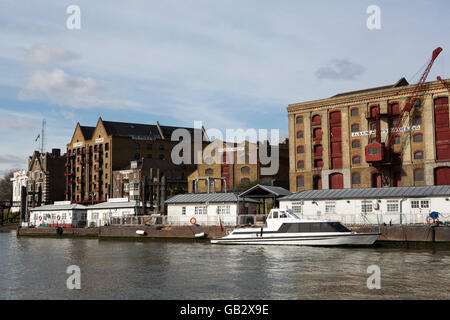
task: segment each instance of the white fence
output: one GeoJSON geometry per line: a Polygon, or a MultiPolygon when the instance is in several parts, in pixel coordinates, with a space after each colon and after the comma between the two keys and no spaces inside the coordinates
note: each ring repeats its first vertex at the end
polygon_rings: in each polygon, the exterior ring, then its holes
{"type": "MultiPolygon", "coordinates": [[[[377,225],[381,224],[404,225],[422,225],[427,224],[427,217],[430,216],[426,213],[408,214],[362,214],[333,214],[311,215],[302,215],[300,219],[315,220],[335,220],[339,221],[345,225],[377,225]]],[[[439,214],[439,221],[450,223],[450,214],[445,215],[439,214]]]]}

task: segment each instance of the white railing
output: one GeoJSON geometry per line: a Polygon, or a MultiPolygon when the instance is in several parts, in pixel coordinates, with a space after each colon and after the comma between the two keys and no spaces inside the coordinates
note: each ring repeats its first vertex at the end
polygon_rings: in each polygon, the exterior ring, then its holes
{"type": "MultiPolygon", "coordinates": [[[[395,213],[389,214],[377,214],[369,213],[365,214],[362,213],[358,214],[332,214],[310,215],[302,215],[300,219],[313,220],[336,220],[346,225],[377,225],[381,224],[394,225],[423,225],[427,224],[428,213],[404,214],[395,213]]],[[[450,214],[439,214],[439,221],[450,223],[450,214]]]]}

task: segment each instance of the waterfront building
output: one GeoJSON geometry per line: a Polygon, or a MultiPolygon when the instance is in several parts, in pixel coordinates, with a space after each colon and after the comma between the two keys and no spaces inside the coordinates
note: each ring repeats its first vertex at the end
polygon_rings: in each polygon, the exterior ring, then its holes
{"type": "MultiPolygon", "coordinates": [[[[61,153],[60,149],[52,149],[51,153],[48,152],[42,153],[38,151],[34,151],[32,156],[30,156],[28,160],[27,179],[27,207],[31,208],[45,204],[50,204],[56,201],[60,201],[64,200],[64,190],[65,186],[64,171],[64,166],[65,160],[61,153]]],[[[23,183],[25,180],[23,177],[23,183]]]]}
{"type": "Polygon", "coordinates": [[[68,201],[58,201],[53,204],[40,206],[30,209],[30,214],[29,225],[36,227],[65,227],[82,228],[86,226],[87,218],[86,206],[78,204],[73,204],[68,201]]]}
{"type": "MultiPolygon", "coordinates": [[[[142,158],[170,161],[172,149],[180,140],[172,141],[172,133],[180,127],[161,126],[157,121],[156,125],[105,121],[100,117],[95,127],[81,126],[78,122],[71,140],[67,147],[65,169],[66,185],[65,194],[66,200],[79,203],[96,203],[105,201],[112,196],[113,171],[121,170],[127,167],[132,160],[138,160],[142,158]]],[[[194,149],[193,145],[194,133],[200,136],[205,144],[208,140],[204,129],[181,128],[186,130],[191,134],[192,150],[194,149]]]]}
{"type": "Polygon", "coordinates": [[[216,139],[205,147],[198,158],[202,159],[202,163],[198,165],[197,170],[192,173],[188,178],[188,187],[189,193],[199,193],[216,192],[239,191],[247,188],[252,184],[258,182],[267,185],[274,185],[288,188],[289,182],[288,168],[289,162],[289,145],[287,140],[275,146],[268,146],[269,154],[276,148],[278,148],[279,154],[279,163],[277,173],[269,175],[263,175],[262,168],[268,167],[272,164],[262,164],[260,154],[261,142],[257,144],[246,141],[239,143],[229,143],[216,139]]]}
{"type": "Polygon", "coordinates": [[[307,190],[292,194],[279,199],[281,209],[290,208],[299,217],[305,219],[316,219],[337,220],[345,224],[426,224],[429,214],[435,211],[439,213],[439,221],[450,221],[450,185],[441,186],[403,187],[370,188],[314,190],[307,190]]]}
{"type": "Polygon", "coordinates": [[[287,107],[289,124],[290,178],[290,190],[294,192],[313,189],[331,189],[381,187],[446,185],[450,179],[450,143],[449,92],[440,81],[425,82],[419,95],[419,99],[415,100],[412,109],[399,124],[398,132],[392,133],[392,129],[396,127],[401,112],[416,86],[410,84],[403,78],[393,85],[337,94],[329,98],[292,104],[287,107]],[[376,143],[381,144],[386,142],[391,129],[392,141],[384,156],[389,155],[389,161],[380,161],[373,152],[378,151],[371,149],[366,150],[366,146],[376,143]]]}
{"type": "Polygon", "coordinates": [[[28,174],[27,170],[20,170],[13,173],[13,177],[9,180],[12,182],[13,193],[12,198],[13,204],[11,208],[11,212],[15,213],[20,212],[22,197],[22,188],[25,187],[26,189],[28,182],[28,174]]]}
{"type": "Polygon", "coordinates": [[[165,208],[164,201],[173,193],[187,193],[187,176],[195,170],[196,165],[176,165],[169,161],[156,159],[150,159],[143,158],[131,161],[127,167],[121,170],[117,170],[113,171],[112,198],[126,198],[143,203],[150,213],[165,213],[165,208]]]}
{"type": "Polygon", "coordinates": [[[112,198],[105,202],[96,204],[92,206],[87,207],[87,227],[96,227],[113,224],[127,224],[127,218],[130,222],[133,217],[139,216],[144,214],[144,210],[142,206],[139,201],[129,201],[128,198],[112,198]]]}
{"type": "Polygon", "coordinates": [[[219,226],[221,222],[222,225],[233,226],[250,223],[255,223],[256,219],[256,207],[259,201],[241,198],[235,193],[228,192],[228,193],[185,194],[176,195],[166,201],[167,207],[167,220],[169,224],[176,225],[186,225],[197,224],[205,226],[219,226]]]}

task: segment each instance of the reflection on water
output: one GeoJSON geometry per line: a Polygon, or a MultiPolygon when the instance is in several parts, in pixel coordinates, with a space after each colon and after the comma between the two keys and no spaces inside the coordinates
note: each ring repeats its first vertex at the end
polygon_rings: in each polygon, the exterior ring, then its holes
{"type": "Polygon", "coordinates": [[[323,248],[292,246],[219,246],[206,243],[103,241],[84,239],[16,238],[15,234],[0,233],[0,299],[368,299],[450,299],[449,283],[450,250],[446,249],[425,249],[421,250],[374,248],[323,248]],[[68,290],[65,285],[68,276],[65,272],[68,265],[78,265],[81,269],[81,290],[68,290]],[[365,284],[369,275],[366,271],[369,265],[378,265],[381,270],[381,290],[369,290],[365,284]]]}

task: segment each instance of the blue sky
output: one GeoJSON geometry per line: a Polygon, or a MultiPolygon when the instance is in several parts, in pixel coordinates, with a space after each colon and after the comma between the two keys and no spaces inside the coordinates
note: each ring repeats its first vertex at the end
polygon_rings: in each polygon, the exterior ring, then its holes
{"type": "Polygon", "coordinates": [[[0,148],[0,176],[6,169],[25,167],[27,157],[38,146],[35,142],[43,117],[47,122],[47,150],[53,147],[65,149],[77,122],[94,126],[99,116],[106,120],[193,126],[193,120],[202,120],[205,128],[256,128],[279,129],[284,136],[288,130],[286,106],[291,103],[329,97],[337,93],[394,83],[403,76],[414,83],[418,81],[419,74],[412,78],[429,58],[433,49],[440,45],[443,49],[428,78],[433,81],[439,75],[449,79],[450,65],[449,51],[450,47],[450,5],[448,1],[259,1],[210,0],[206,1],[110,1],[96,0],[46,1],[2,0],[0,4],[0,148]],[[69,30],[66,26],[67,6],[77,4],[81,10],[81,30],[69,30]],[[381,30],[369,30],[366,26],[368,5],[378,5],[381,10],[381,30]]]}

